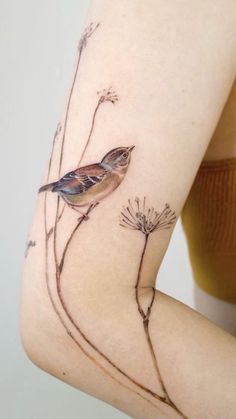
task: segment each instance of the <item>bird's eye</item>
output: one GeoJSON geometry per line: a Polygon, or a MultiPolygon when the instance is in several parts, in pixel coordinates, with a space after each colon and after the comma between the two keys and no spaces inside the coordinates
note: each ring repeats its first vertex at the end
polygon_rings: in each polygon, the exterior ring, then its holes
{"type": "Polygon", "coordinates": [[[126,159],[127,159],[128,155],[128,152],[124,152],[122,155],[123,158],[126,159]]]}

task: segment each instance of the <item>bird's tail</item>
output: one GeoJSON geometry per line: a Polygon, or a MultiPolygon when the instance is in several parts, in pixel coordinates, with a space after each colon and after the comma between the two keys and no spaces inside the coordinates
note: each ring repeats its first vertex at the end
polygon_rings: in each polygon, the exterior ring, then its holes
{"type": "Polygon", "coordinates": [[[54,182],[44,185],[41,187],[40,188],[38,191],[38,193],[40,193],[46,191],[52,190],[52,189],[56,182],[54,182]]]}

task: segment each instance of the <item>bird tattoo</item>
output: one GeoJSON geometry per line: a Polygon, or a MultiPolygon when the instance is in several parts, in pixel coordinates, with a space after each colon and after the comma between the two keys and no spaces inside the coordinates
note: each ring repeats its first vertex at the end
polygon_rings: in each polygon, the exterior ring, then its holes
{"type": "Polygon", "coordinates": [[[131,158],[131,153],[135,146],[131,146],[129,147],[120,147],[113,149],[106,154],[101,161],[101,162],[77,168],[73,171],[69,172],[57,181],[44,185],[39,189],[39,193],[46,191],[57,192],[66,203],[72,208],[84,215],[79,209],[79,207],[90,206],[94,206],[111,193],[120,185],[125,176],[129,166],[131,158]]]}

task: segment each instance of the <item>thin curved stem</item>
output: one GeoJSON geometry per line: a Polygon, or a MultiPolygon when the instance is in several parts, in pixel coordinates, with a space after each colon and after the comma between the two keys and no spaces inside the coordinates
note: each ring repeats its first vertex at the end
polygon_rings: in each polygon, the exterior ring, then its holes
{"type": "Polygon", "coordinates": [[[49,181],[49,177],[51,170],[52,163],[54,155],[55,148],[55,144],[59,133],[60,133],[61,129],[61,125],[59,122],[58,124],[54,135],[52,148],[50,157],[48,167],[47,184],[49,181]]]}
{"type": "Polygon", "coordinates": [[[185,419],[187,418],[179,409],[171,399],[168,394],[167,390],[161,375],[157,359],[155,352],[150,334],[149,327],[149,319],[151,315],[151,310],[154,302],[155,296],[155,290],[156,289],[152,288],[153,292],[152,298],[150,303],[147,309],[146,314],[142,308],[139,296],[139,290],[143,265],[148,242],[149,234],[145,234],[145,238],[140,260],[135,288],[135,296],[138,309],[143,321],[143,325],[146,338],[148,344],[154,367],[156,371],[158,379],[160,382],[164,395],[164,402],[170,406],[185,419]]]}
{"type": "Polygon", "coordinates": [[[90,141],[93,131],[96,117],[97,113],[98,110],[101,104],[102,103],[100,99],[99,99],[93,114],[91,125],[88,137],[85,145],[80,158],[78,162],[77,167],[79,167],[84,156],[90,141]]]}
{"type": "Polygon", "coordinates": [[[145,318],[146,316],[141,306],[140,300],[139,297],[139,287],[141,278],[141,274],[143,263],[143,261],[147,246],[148,242],[149,235],[147,233],[145,236],[144,244],[141,255],[139,265],[137,279],[135,286],[135,295],[136,301],[138,308],[140,315],[141,313],[142,318],[145,318]]]}
{"type": "MultiPolygon", "coordinates": [[[[91,37],[95,31],[99,26],[99,22],[93,29],[88,32],[85,31],[85,33],[82,37],[79,47],[79,53],[75,71],[73,79],[71,88],[69,94],[69,98],[67,104],[65,116],[64,126],[63,133],[61,148],[60,158],[59,163],[59,178],[61,173],[62,163],[64,151],[65,140],[66,136],[68,120],[71,102],[78,73],[82,54],[85,48],[87,43],[87,39],[91,37]]],[[[90,131],[90,135],[87,144],[89,141],[92,133],[94,122],[93,123],[90,131]]],[[[81,160],[83,156],[87,147],[87,145],[86,145],[81,158],[81,160]]],[[[95,118],[96,112],[93,118],[93,121],[95,118]]],[[[97,108],[99,107],[100,103],[98,103],[97,108]]],[[[91,25],[90,28],[91,30],[91,25]]]]}
{"type": "Polygon", "coordinates": [[[160,372],[159,368],[158,363],[155,352],[152,342],[149,329],[149,320],[148,318],[144,320],[143,319],[143,324],[146,337],[150,350],[154,366],[158,374],[159,380],[160,378],[161,385],[165,393],[165,402],[181,415],[184,419],[188,419],[187,418],[179,409],[176,405],[171,399],[168,394],[162,378],[160,372]]]}
{"type": "Polygon", "coordinates": [[[59,178],[61,174],[62,162],[63,158],[65,141],[67,128],[68,118],[70,109],[71,101],[73,94],[75,84],[79,68],[81,59],[81,54],[82,56],[83,48],[79,49],[79,54],[73,79],[72,85],[70,91],[66,109],[64,125],[63,132],[61,148],[59,164],[58,176],[59,178]]]}
{"type": "MultiPolygon", "coordinates": [[[[78,219],[78,222],[72,231],[67,241],[63,251],[59,265],[58,264],[56,253],[54,253],[57,266],[58,266],[60,274],[61,274],[63,268],[66,255],[70,244],[76,232],[80,226],[83,221],[87,218],[90,212],[94,209],[96,205],[92,204],[91,204],[85,214],[78,219]]],[[[55,252],[56,250],[56,246],[54,246],[55,252]]],[[[56,243],[56,239],[55,237],[55,241],[56,243]]]]}

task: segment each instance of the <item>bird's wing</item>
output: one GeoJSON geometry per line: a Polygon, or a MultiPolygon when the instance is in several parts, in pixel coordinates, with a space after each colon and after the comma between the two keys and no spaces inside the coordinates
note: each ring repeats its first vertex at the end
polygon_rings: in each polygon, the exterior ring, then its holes
{"type": "Polygon", "coordinates": [[[65,194],[70,195],[80,194],[86,191],[95,185],[96,185],[102,181],[107,172],[100,164],[95,164],[86,166],[67,173],[67,174],[62,177],[55,185],[52,190],[54,192],[61,192],[65,194]]]}

